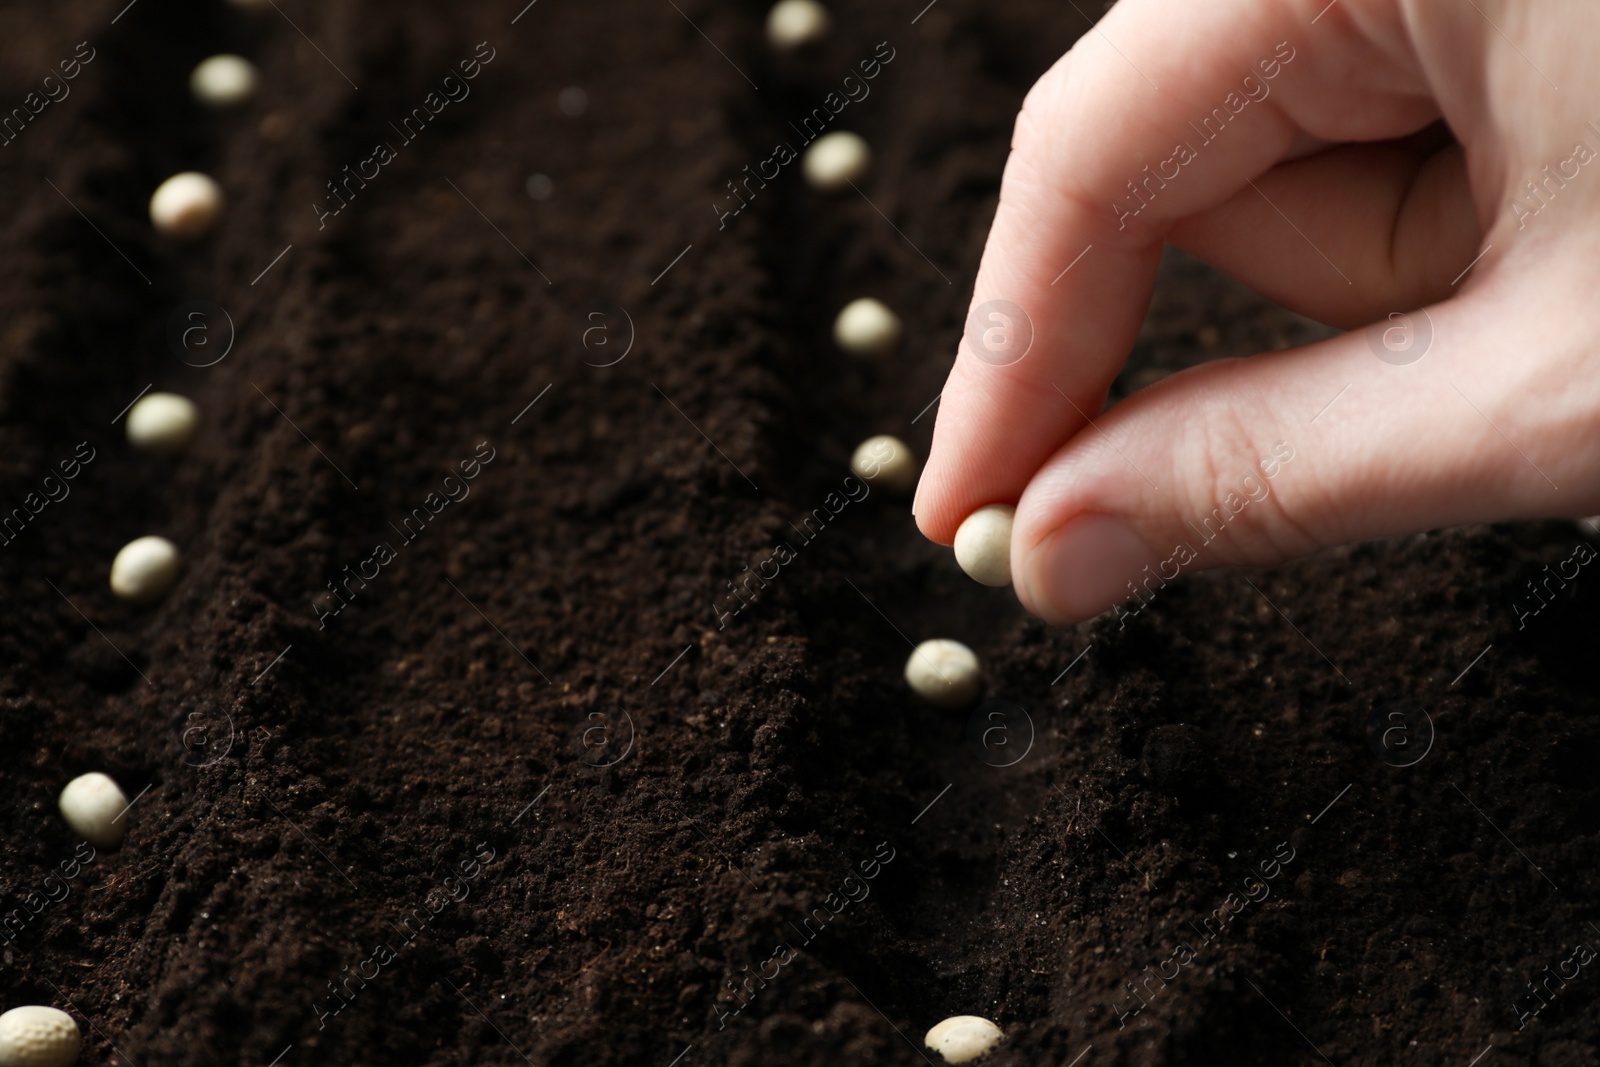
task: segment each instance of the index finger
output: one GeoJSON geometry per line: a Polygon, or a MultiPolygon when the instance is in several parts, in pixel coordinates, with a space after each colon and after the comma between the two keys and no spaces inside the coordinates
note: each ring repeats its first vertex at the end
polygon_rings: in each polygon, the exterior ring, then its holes
{"type": "MultiPolygon", "coordinates": [[[[948,544],[961,521],[980,505],[1015,502],[1043,462],[1096,415],[1137,334],[1151,294],[1165,233],[1176,221],[1224,202],[1281,159],[1302,129],[1332,139],[1393,137],[1428,122],[1427,93],[1402,47],[1381,50],[1370,41],[1374,12],[1396,15],[1393,0],[1345,0],[1336,8],[1289,0],[1233,0],[1200,6],[1164,0],[1123,0],[1033,87],[1018,118],[995,219],[985,248],[962,344],[941,399],[934,440],[913,510],[925,535],[948,544]],[[1358,27],[1353,7],[1360,7],[1369,25],[1358,27]],[[1364,76],[1381,60],[1382,77],[1364,76]]],[[[1404,40],[1396,18],[1390,19],[1395,41],[1404,40]]]]}

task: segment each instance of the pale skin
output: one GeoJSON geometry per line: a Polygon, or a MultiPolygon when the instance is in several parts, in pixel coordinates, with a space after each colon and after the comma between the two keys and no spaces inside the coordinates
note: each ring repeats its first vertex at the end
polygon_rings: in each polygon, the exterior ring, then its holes
{"type": "Polygon", "coordinates": [[[1600,510],[1600,156],[1583,163],[1579,144],[1600,155],[1600,5],[1587,0],[1152,0],[1121,0],[1026,96],[971,304],[1005,299],[1025,310],[1035,334],[1028,354],[1009,366],[984,362],[964,339],[945,388],[914,512],[925,535],[948,545],[964,517],[986,503],[1017,504],[1011,552],[1015,591],[1026,609],[1055,624],[1089,619],[1131,595],[1126,583],[1173,567],[1175,545],[1197,550],[1181,571],[1276,564],[1332,545],[1466,523],[1593,514],[1600,510]],[[1352,332],[1304,347],[1212,363],[1169,377],[1101,412],[1146,312],[1163,242],[1186,250],[1292,310],[1352,332]],[[1363,326],[1421,307],[1433,331],[1425,356],[1401,366],[1378,360],[1363,326]],[[1282,441],[1294,455],[1209,543],[1194,529],[1228,500],[1282,441]],[[1254,96],[1208,144],[1188,124],[1250,91],[1254,96]],[[1174,178],[1129,192],[1151,166],[1174,178]],[[1266,80],[1261,62],[1283,56],[1286,42],[1294,56],[1266,80]],[[1195,149],[1189,162],[1170,162],[1180,141],[1195,149]]]}

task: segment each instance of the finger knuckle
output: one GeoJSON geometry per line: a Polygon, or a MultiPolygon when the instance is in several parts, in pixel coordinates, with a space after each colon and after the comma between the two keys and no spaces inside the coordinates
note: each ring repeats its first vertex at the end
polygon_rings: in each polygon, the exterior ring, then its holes
{"type": "Polygon", "coordinates": [[[1192,422],[1195,438],[1182,451],[1180,482],[1186,488],[1182,495],[1187,513],[1179,516],[1179,532],[1195,539],[1193,546],[1202,557],[1208,555],[1218,564],[1273,564],[1304,554],[1320,546],[1301,515],[1279,487],[1296,451],[1275,422],[1263,420],[1258,412],[1248,412],[1226,399],[1214,398],[1202,418],[1192,422]]]}

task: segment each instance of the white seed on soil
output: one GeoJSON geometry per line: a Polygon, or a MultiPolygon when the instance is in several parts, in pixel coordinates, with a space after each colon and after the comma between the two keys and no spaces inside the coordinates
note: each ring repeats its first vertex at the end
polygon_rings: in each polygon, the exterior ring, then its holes
{"type": "Polygon", "coordinates": [[[917,646],[906,662],[905,678],[914,692],[929,703],[941,708],[958,709],[970,705],[977,697],[981,688],[981,672],[976,654],[966,645],[950,639],[930,639],[917,646]]]}
{"type": "Polygon", "coordinates": [[[186,450],[198,427],[198,409],[189,399],[176,394],[159,392],[148,394],[136,401],[127,413],[126,432],[130,445],[141,451],[162,455],[174,455],[186,450]]]}
{"type": "Polygon", "coordinates": [[[242,57],[230,54],[220,54],[208,58],[195,67],[190,77],[190,90],[196,100],[209,107],[221,109],[237,106],[246,102],[254,95],[258,82],[258,75],[254,65],[242,57]]]}
{"type": "Polygon", "coordinates": [[[1000,1042],[1004,1032],[994,1023],[978,1016],[955,1016],[944,1020],[932,1027],[925,1036],[925,1045],[940,1054],[949,1064],[966,1063],[984,1056],[1000,1042]]]}
{"type": "Polygon", "coordinates": [[[827,9],[813,0],[781,0],[771,8],[766,23],[766,33],[769,44],[779,51],[792,51],[817,42],[826,36],[831,26],[832,19],[827,9]]]}
{"type": "Polygon", "coordinates": [[[553,180],[543,173],[535,173],[528,178],[525,184],[525,189],[530,198],[539,201],[547,200],[553,194],[553,180]]]}
{"type": "Polygon", "coordinates": [[[179,556],[177,548],[170,540],[157,536],[145,536],[130,542],[119,551],[111,566],[110,583],[113,593],[120,598],[138,604],[148,604],[160,599],[175,584],[179,571],[179,556]]]}
{"type": "Polygon", "coordinates": [[[819,137],[805,152],[802,163],[803,173],[807,183],[816,189],[827,192],[841,191],[864,179],[870,166],[870,151],[865,140],[856,134],[846,131],[836,131],[819,137]]]}
{"type": "Polygon", "coordinates": [[[152,224],[161,234],[182,238],[198,237],[209,231],[219,218],[223,207],[223,195],[220,186],[209,176],[196,172],[182,172],[164,181],[151,197],[149,208],[152,224]]]}
{"type": "Polygon", "coordinates": [[[32,1005],[14,1008],[0,1015],[0,1067],[67,1067],[77,1059],[81,1044],[81,1036],[77,1024],[67,1013],[51,1007],[32,1005]]]}
{"type": "Polygon", "coordinates": [[[963,571],[975,580],[985,585],[998,587],[1011,585],[1010,543],[1015,512],[1013,505],[991,504],[974,511],[958,528],[953,544],[956,560],[963,571]]]}
{"type": "Polygon", "coordinates": [[[62,816],[72,830],[97,848],[111,848],[121,843],[126,829],[126,819],[119,818],[128,806],[127,798],[115,781],[105,774],[96,772],[83,775],[70,781],[60,794],[59,805],[62,816]]]}
{"type": "Polygon", "coordinates": [[[833,334],[836,344],[847,353],[858,357],[875,358],[891,354],[899,346],[903,332],[901,320],[890,308],[874,298],[860,298],[846,305],[838,314],[834,323],[833,334]]]}
{"type": "Polygon", "coordinates": [[[852,473],[876,486],[895,493],[909,492],[915,486],[918,475],[918,465],[909,447],[902,441],[890,435],[877,435],[861,443],[853,453],[850,463],[852,473]]]}

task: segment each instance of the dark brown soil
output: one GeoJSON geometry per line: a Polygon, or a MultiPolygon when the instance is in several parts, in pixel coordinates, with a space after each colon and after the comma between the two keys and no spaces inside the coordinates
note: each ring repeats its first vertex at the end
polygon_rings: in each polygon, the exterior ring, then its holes
{"type": "MultiPolygon", "coordinates": [[[[18,507],[85,441],[94,459],[0,551],[0,751],[6,777],[0,1004],[56,1003],[83,1022],[86,1064],[922,1064],[921,1034],[951,1013],[991,1016],[1009,1035],[994,1064],[1580,1065],[1598,1062],[1600,977],[1551,978],[1597,931],[1590,901],[1600,841],[1594,579],[1583,575],[1519,631],[1513,601],[1593,531],[1566,524],[1459,530],[1338,551],[1266,574],[1203,574],[1166,591],[1136,620],[1050,630],[962,575],[884,492],[845,506],[809,543],[790,527],[839,489],[850,448],[872,432],[900,433],[925,453],[936,397],[955,346],[1017,105],[1030,82],[1088,26],[1069,4],[1022,0],[887,3],[835,0],[836,33],[819,51],[775,60],[761,44],[764,3],[478,4],[283,1],[256,17],[211,0],[116,0],[0,10],[0,105],[14,107],[85,40],[93,61],[2,150],[0,505],[18,507]],[[872,141],[879,164],[862,197],[806,192],[792,164],[719,230],[727,188],[883,41],[894,56],[838,121],[872,141]],[[899,680],[909,638],[972,643],[1009,718],[1011,746],[970,747],[968,716],[919,707],[899,680]],[[72,775],[107,770],[137,799],[126,844],[80,865],[54,796],[72,775]],[[193,396],[205,413],[196,447],[175,462],[130,453],[115,417],[147,384],[193,396]],[[154,237],[144,207],[159,180],[190,167],[215,174],[231,200],[224,225],[197,246],[154,237]],[[111,598],[105,575],[120,545],[150,532],[181,545],[187,571],[162,605],[134,610],[111,598]],[[885,370],[847,361],[826,340],[833,310],[869,293],[907,313],[906,352],[885,370]],[[185,94],[193,63],[220,50],[250,55],[263,70],[261,99],[237,114],[203,115],[185,94]],[[1399,768],[1369,748],[1368,719],[1390,701],[1420,705],[1437,731],[1425,759],[1399,768]],[[467,59],[492,58],[410,143],[391,128],[467,59]],[[319,231],[316,204],[382,140],[396,156],[319,231]],[[217,364],[227,325],[213,311],[188,351],[167,341],[174,312],[195,299],[226,309],[237,341],[217,364]],[[781,540],[797,555],[752,605],[729,593],[781,540]],[[570,85],[588,94],[581,116],[557,102],[570,85]],[[523,191],[534,172],[554,183],[543,202],[523,191]]],[[[1124,383],[1131,388],[1197,360],[1294,344],[1323,332],[1174,257],[1124,383]]]]}

